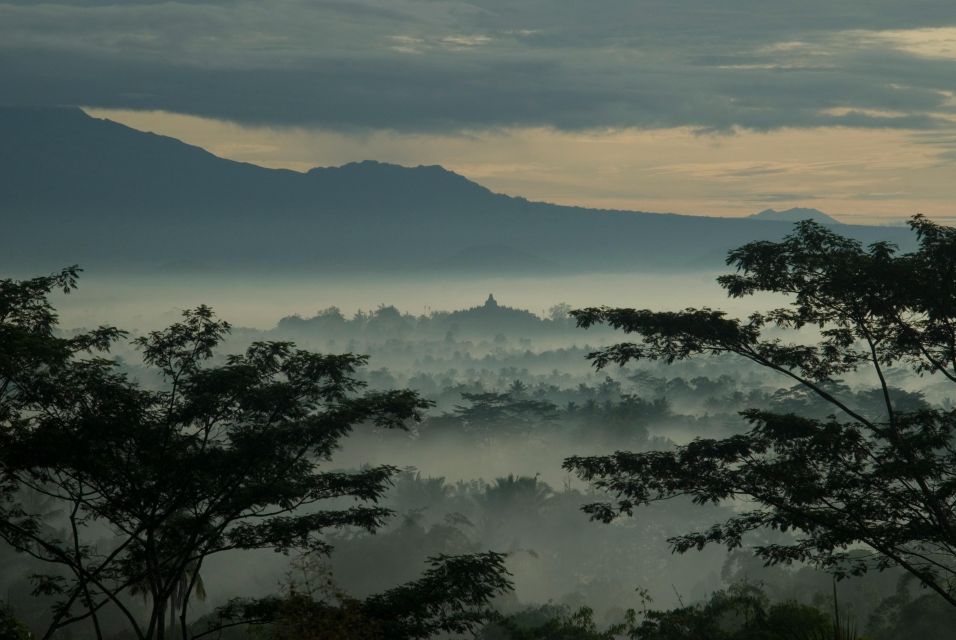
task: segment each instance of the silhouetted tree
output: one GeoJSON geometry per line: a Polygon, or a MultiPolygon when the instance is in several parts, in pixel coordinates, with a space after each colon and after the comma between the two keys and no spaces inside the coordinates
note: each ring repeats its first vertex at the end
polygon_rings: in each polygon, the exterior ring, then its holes
{"type": "MultiPolygon", "coordinates": [[[[402,428],[430,405],[411,391],[365,392],[355,375],[367,358],[354,355],[323,355],[300,350],[287,342],[254,342],[244,353],[214,360],[216,347],[231,328],[205,306],[183,313],[183,321],[135,340],[146,366],[160,372],[164,385],[150,390],[127,378],[114,361],[96,356],[125,334],[111,327],[61,338],[48,296],[57,286],[67,292],[76,285],[76,267],[52,276],[22,281],[0,279],[0,539],[54,568],[37,579],[37,591],[58,597],[45,638],[66,625],[90,619],[98,638],[103,635],[98,616],[107,605],[120,609],[136,639],[164,638],[174,633],[165,623],[170,601],[179,609],[180,633],[186,639],[188,606],[197,589],[203,562],[213,554],[248,549],[300,550],[322,554],[330,550],[322,531],[346,526],[375,531],[390,513],[376,504],[396,469],[384,465],[355,472],[326,472],[321,465],[353,427],[367,423],[383,428],[402,428]],[[65,534],[44,526],[43,515],[18,498],[23,487],[58,501],[64,507],[65,534]],[[138,588],[149,596],[149,610],[145,622],[128,609],[123,596],[138,588]],[[116,536],[109,545],[93,542],[105,528],[116,536]],[[352,498],[360,504],[345,508],[327,502],[339,498],[352,498]]],[[[477,615],[470,604],[508,584],[500,557],[493,556],[440,560],[422,579],[435,588],[449,563],[459,569],[443,594],[444,606],[458,606],[462,616],[477,615]],[[462,586],[465,568],[476,569],[474,592],[450,590],[462,586]]],[[[364,604],[365,608],[403,603],[400,590],[364,604]]]]}
{"type": "Polygon", "coordinates": [[[340,594],[328,594],[312,589],[294,589],[284,597],[273,597],[256,600],[235,600],[219,610],[209,629],[197,633],[196,639],[233,624],[269,624],[274,640],[415,640],[429,638],[437,634],[461,634],[471,631],[493,616],[485,607],[491,599],[511,589],[502,554],[489,552],[469,555],[439,555],[429,560],[429,566],[420,578],[361,600],[340,594]]]}
{"type": "Polygon", "coordinates": [[[825,418],[752,410],[742,413],[752,427],[744,434],[720,440],[700,439],[672,450],[569,458],[564,464],[616,499],[585,508],[596,519],[607,521],[652,501],[688,495],[697,503],[738,503],[741,510],[721,524],[671,539],[680,552],[717,542],[737,548],[749,532],[766,528],[795,532],[794,541],[759,545],[754,550],[768,563],[812,562],[842,575],[895,566],[904,568],[950,603],[956,605],[956,411],[914,406],[910,398],[887,384],[887,368],[900,365],[956,383],[956,229],[941,227],[917,215],[910,223],[918,238],[918,250],[903,254],[884,242],[865,247],[810,221],[797,224],[794,232],[779,242],[753,242],[731,252],[727,260],[738,272],[718,279],[732,298],[767,292],[791,296],[791,305],[739,320],[707,308],[673,312],[595,307],[574,312],[580,327],[603,322],[641,338],[640,342],[617,344],[590,355],[597,367],[643,359],[671,362],[699,355],[734,354],[789,378],[829,405],[835,414],[825,418]],[[870,371],[882,403],[877,410],[866,402],[861,406],[836,383],[838,375],[870,371]],[[765,336],[766,330],[805,330],[800,342],[765,336]],[[851,553],[862,544],[870,553],[851,553]]]}
{"type": "Polygon", "coordinates": [[[635,640],[856,640],[856,636],[849,633],[851,625],[836,626],[828,616],[813,607],[790,601],[772,604],[758,588],[746,585],[735,585],[726,590],[714,593],[707,601],[670,610],[650,610],[644,609],[640,615],[632,608],[621,614],[619,621],[602,628],[594,620],[593,611],[586,607],[570,612],[565,608],[547,605],[510,615],[485,627],[477,637],[481,640],[615,640],[619,638],[631,638],[635,640]]]}
{"type": "Polygon", "coordinates": [[[505,393],[494,392],[462,393],[461,397],[468,405],[456,405],[454,415],[459,419],[466,430],[481,434],[491,434],[497,432],[520,432],[529,430],[533,425],[553,421],[557,416],[557,408],[552,402],[525,398],[523,392],[516,394],[511,391],[505,393]]]}
{"type": "Polygon", "coordinates": [[[665,611],[652,610],[645,613],[643,621],[629,629],[629,637],[641,640],[688,640],[692,639],[723,640],[857,640],[852,626],[844,621],[837,623],[825,614],[810,606],[792,602],[770,603],[765,595],[756,587],[747,585],[735,585],[724,591],[716,592],[706,602],[665,611]]]}

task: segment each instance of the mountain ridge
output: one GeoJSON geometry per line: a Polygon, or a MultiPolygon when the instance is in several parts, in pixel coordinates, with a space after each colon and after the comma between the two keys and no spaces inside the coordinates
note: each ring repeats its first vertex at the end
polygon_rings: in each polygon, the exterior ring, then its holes
{"type": "Polygon", "coordinates": [[[780,221],[791,222],[799,222],[808,219],[821,224],[830,225],[838,225],[843,223],[818,209],[805,207],[793,207],[785,210],[777,210],[769,208],[749,216],[750,219],[780,221]]]}
{"type": "MultiPolygon", "coordinates": [[[[495,262],[577,272],[719,268],[726,251],[746,241],[782,237],[792,225],[774,221],[586,208],[551,204],[498,193],[438,165],[402,166],[370,160],[333,167],[316,167],[305,172],[267,168],[222,158],[182,141],[89,116],[79,108],[0,109],[0,137],[5,143],[0,163],[0,218],[9,232],[0,237],[0,268],[50,268],[75,263],[150,269],[159,264],[198,264],[259,269],[345,271],[501,270],[495,262]],[[480,254],[480,247],[496,247],[487,257],[480,254]]],[[[902,230],[846,226],[861,241],[885,239],[906,243],[902,230]]]]}

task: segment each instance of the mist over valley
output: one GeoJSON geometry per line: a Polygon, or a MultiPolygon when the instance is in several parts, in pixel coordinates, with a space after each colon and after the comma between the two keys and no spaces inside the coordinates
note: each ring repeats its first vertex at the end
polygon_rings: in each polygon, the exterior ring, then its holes
{"type": "Polygon", "coordinates": [[[956,152],[956,12],[951,0],[836,0],[802,3],[521,0],[274,0],[0,1],[0,640],[952,640],[956,626],[956,152]]]}

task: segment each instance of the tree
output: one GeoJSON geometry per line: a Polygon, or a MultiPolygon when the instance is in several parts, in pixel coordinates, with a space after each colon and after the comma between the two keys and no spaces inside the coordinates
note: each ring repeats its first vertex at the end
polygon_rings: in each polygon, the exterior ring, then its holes
{"type": "MultiPolygon", "coordinates": [[[[206,306],[184,312],[181,322],[134,340],[146,366],[161,373],[162,388],[147,389],[129,378],[114,361],[99,355],[126,334],[109,326],[64,338],[57,331],[57,317],[48,297],[55,287],[67,292],[76,286],[76,267],[51,276],[22,281],[0,279],[0,539],[53,568],[37,578],[37,592],[58,596],[45,637],[70,624],[89,620],[98,638],[103,636],[98,615],[107,607],[119,609],[138,640],[162,639],[177,632],[165,624],[170,603],[179,610],[179,634],[188,638],[187,607],[197,592],[203,562],[213,554],[250,549],[298,550],[322,554],[331,550],[322,533],[339,527],[376,530],[391,512],[377,505],[396,469],[384,465],[353,472],[327,471],[322,465],[354,426],[368,424],[383,428],[403,428],[431,404],[410,391],[364,392],[355,374],[366,362],[365,356],[318,354],[298,349],[290,342],[255,342],[242,354],[216,358],[216,347],[231,328],[206,306]],[[16,498],[24,488],[56,500],[65,510],[64,534],[43,526],[43,515],[16,498]],[[147,594],[149,605],[145,622],[130,610],[128,596],[139,589],[147,594]],[[95,544],[105,529],[115,537],[110,545],[95,544]],[[354,499],[355,506],[341,507],[344,498],[354,499]]],[[[508,583],[497,555],[482,569],[499,578],[490,592],[508,583]]]]}
{"type": "Polygon", "coordinates": [[[833,620],[813,607],[790,601],[770,604],[767,597],[757,588],[749,585],[733,585],[727,590],[714,593],[708,601],[667,611],[652,610],[645,613],[643,621],[629,629],[629,637],[641,640],[682,640],[694,638],[713,640],[852,640],[857,638],[852,624],[838,620],[833,620]]]}
{"type": "Polygon", "coordinates": [[[603,630],[594,620],[594,611],[587,607],[583,607],[575,611],[568,611],[566,607],[547,604],[523,611],[503,618],[483,628],[477,636],[478,640],[612,640],[625,637],[625,632],[633,629],[634,617],[633,611],[627,611],[624,622],[611,625],[603,630]]]}
{"type": "Polygon", "coordinates": [[[581,327],[602,323],[640,337],[640,341],[618,344],[590,354],[597,367],[637,360],[660,360],[668,363],[700,355],[734,354],[796,382],[832,406],[833,415],[823,419],[753,410],[742,413],[751,428],[744,434],[724,439],[700,439],[672,450],[568,458],[564,466],[609,493],[612,500],[585,507],[592,517],[606,522],[643,504],[687,495],[697,503],[732,503],[739,507],[735,515],[711,528],[672,538],[673,547],[680,552],[714,543],[739,548],[748,533],[767,528],[794,533],[792,541],[756,545],[753,550],[767,563],[809,562],[833,571],[838,577],[895,566],[904,568],[951,604],[956,606],[956,484],[955,411],[929,408],[910,409],[900,405],[906,397],[887,382],[887,369],[898,366],[956,383],[956,229],[939,226],[918,215],[910,222],[918,240],[916,250],[907,254],[884,242],[865,247],[807,220],[780,242],[754,242],[730,252],[727,262],[738,271],[717,279],[732,298],[762,293],[788,295],[790,305],[740,320],[708,308],[671,312],[590,307],[573,313],[581,327]],[[852,372],[871,374],[881,402],[879,411],[853,405],[836,383],[839,376],[852,372]],[[768,329],[799,332],[792,343],[766,335],[768,329]]]}
{"type": "Polygon", "coordinates": [[[6,606],[0,601],[0,640],[30,640],[31,636],[29,629],[23,623],[16,619],[6,606]]]}
{"type": "Polygon", "coordinates": [[[317,589],[309,584],[293,585],[286,596],[253,600],[235,600],[217,612],[219,619],[208,629],[197,634],[196,638],[211,634],[226,626],[249,623],[270,625],[270,637],[277,640],[418,640],[432,637],[436,634],[466,634],[495,616],[485,607],[492,598],[511,589],[503,553],[488,552],[468,555],[440,555],[430,559],[426,571],[417,579],[361,600],[339,593],[326,582],[317,589]]]}
{"type": "Polygon", "coordinates": [[[461,397],[468,405],[455,405],[454,414],[466,431],[492,437],[497,433],[520,433],[530,430],[534,425],[553,421],[557,415],[557,407],[549,401],[527,398],[519,387],[519,393],[515,393],[515,385],[506,393],[492,392],[461,393],[461,397]]]}
{"type": "MultiPolygon", "coordinates": [[[[197,563],[190,566],[180,575],[177,586],[170,596],[166,606],[168,618],[169,629],[174,629],[177,621],[177,613],[184,605],[186,601],[187,591],[191,591],[190,597],[194,597],[200,602],[205,602],[207,597],[204,582],[197,570],[197,563]]],[[[142,596],[148,605],[151,592],[148,578],[143,583],[130,585],[129,593],[142,596]]]]}
{"type": "Polygon", "coordinates": [[[632,609],[623,612],[619,621],[602,629],[594,620],[593,611],[586,607],[570,613],[566,608],[546,605],[513,614],[485,627],[477,637],[481,640],[614,640],[620,638],[642,640],[856,640],[850,623],[834,621],[816,608],[790,601],[773,604],[759,588],[744,584],[736,584],[724,591],[718,591],[704,602],[669,610],[648,610],[646,596],[642,598],[644,606],[640,613],[632,609]]]}

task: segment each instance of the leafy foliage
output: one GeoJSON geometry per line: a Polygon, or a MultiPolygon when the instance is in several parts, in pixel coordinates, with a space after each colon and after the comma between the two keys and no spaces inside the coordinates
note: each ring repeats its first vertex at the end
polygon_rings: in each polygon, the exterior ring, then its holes
{"type": "Polygon", "coordinates": [[[581,327],[602,323],[640,337],[640,341],[617,344],[591,354],[596,367],[639,359],[673,362],[696,356],[734,354],[789,378],[831,406],[834,415],[823,418],[752,409],[742,414],[751,427],[746,433],[722,439],[700,439],[672,450],[568,458],[564,466],[614,496],[616,500],[585,507],[594,518],[607,521],[649,502],[689,495],[695,502],[738,504],[738,513],[715,526],[671,539],[678,552],[718,542],[732,548],[743,545],[748,534],[767,528],[796,534],[793,541],[757,545],[754,550],[768,563],[812,562],[843,576],[897,565],[956,606],[956,412],[909,404],[909,398],[887,383],[887,369],[900,365],[956,383],[956,229],[940,227],[917,215],[911,223],[920,243],[915,253],[901,254],[884,242],[865,247],[813,222],[802,222],[781,242],[753,242],[729,253],[728,262],[738,270],[718,281],[734,298],[762,293],[788,295],[792,304],[740,320],[709,308],[672,312],[594,307],[573,312],[581,327]],[[854,404],[854,395],[842,393],[837,377],[847,373],[870,371],[882,405],[878,411],[854,404]],[[805,330],[792,343],[773,336],[784,330],[805,330]],[[806,343],[807,335],[817,335],[816,343],[806,343]],[[870,553],[850,553],[861,546],[870,553]]]}
{"type": "Polygon", "coordinates": [[[21,622],[14,617],[7,607],[0,603],[0,640],[28,640],[32,637],[29,629],[21,622]]]}
{"type": "Polygon", "coordinates": [[[125,334],[108,327],[66,338],[56,333],[57,317],[47,297],[55,287],[68,291],[76,285],[77,269],[26,281],[0,280],[0,477],[4,491],[0,510],[0,537],[18,550],[57,568],[37,578],[37,590],[58,596],[49,631],[87,619],[101,636],[97,613],[107,606],[119,607],[137,638],[166,637],[166,604],[175,596],[181,604],[180,624],[185,637],[187,608],[205,558],[225,551],[249,549],[329,551],[323,530],[353,526],[371,531],[379,527],[390,512],[377,504],[396,469],[383,465],[349,473],[323,470],[321,464],[355,425],[368,424],[392,430],[418,418],[429,404],[410,391],[364,392],[355,374],[366,362],[365,356],[318,354],[298,349],[289,342],[254,342],[244,353],[215,360],[216,347],[231,328],[206,307],[184,312],[182,321],[135,340],[146,365],[159,371],[165,384],[159,389],[145,389],[118,370],[115,362],[97,355],[125,334]],[[16,499],[23,487],[58,501],[68,514],[65,536],[44,526],[43,515],[16,499]],[[145,625],[125,605],[121,594],[138,589],[148,593],[152,609],[145,625]],[[94,525],[106,527],[118,537],[106,547],[85,534],[94,525]],[[345,508],[328,506],[331,499],[351,498],[358,504],[345,508]]]}
{"type": "Polygon", "coordinates": [[[639,613],[632,609],[624,612],[619,621],[601,628],[593,619],[593,611],[586,606],[570,613],[566,608],[549,605],[512,614],[486,627],[478,637],[482,640],[613,640],[619,638],[644,640],[855,640],[855,636],[837,631],[829,617],[814,607],[793,602],[771,603],[758,587],[738,583],[726,590],[716,592],[703,602],[670,610],[644,610],[639,613]]]}
{"type": "Polygon", "coordinates": [[[792,602],[770,604],[759,589],[746,585],[736,585],[725,591],[716,592],[707,602],[666,611],[648,611],[641,622],[629,631],[629,637],[641,640],[687,640],[701,638],[712,640],[853,640],[853,636],[846,636],[834,632],[833,622],[825,615],[813,607],[792,602]]]}
{"type": "Polygon", "coordinates": [[[194,635],[201,638],[231,625],[268,624],[267,636],[276,640],[342,639],[383,640],[413,640],[433,637],[436,633],[459,634],[469,632],[494,616],[487,606],[494,597],[511,590],[504,555],[492,552],[455,556],[443,555],[429,559],[429,568],[417,579],[361,600],[346,595],[329,588],[318,589],[293,586],[285,597],[272,597],[255,600],[235,600],[218,610],[215,620],[209,620],[209,628],[194,635]]]}
{"type": "Polygon", "coordinates": [[[479,640],[614,640],[627,630],[629,621],[633,625],[633,615],[631,611],[628,621],[602,629],[594,620],[594,612],[586,606],[572,612],[566,611],[565,608],[547,605],[508,616],[483,629],[478,636],[479,640]]]}

